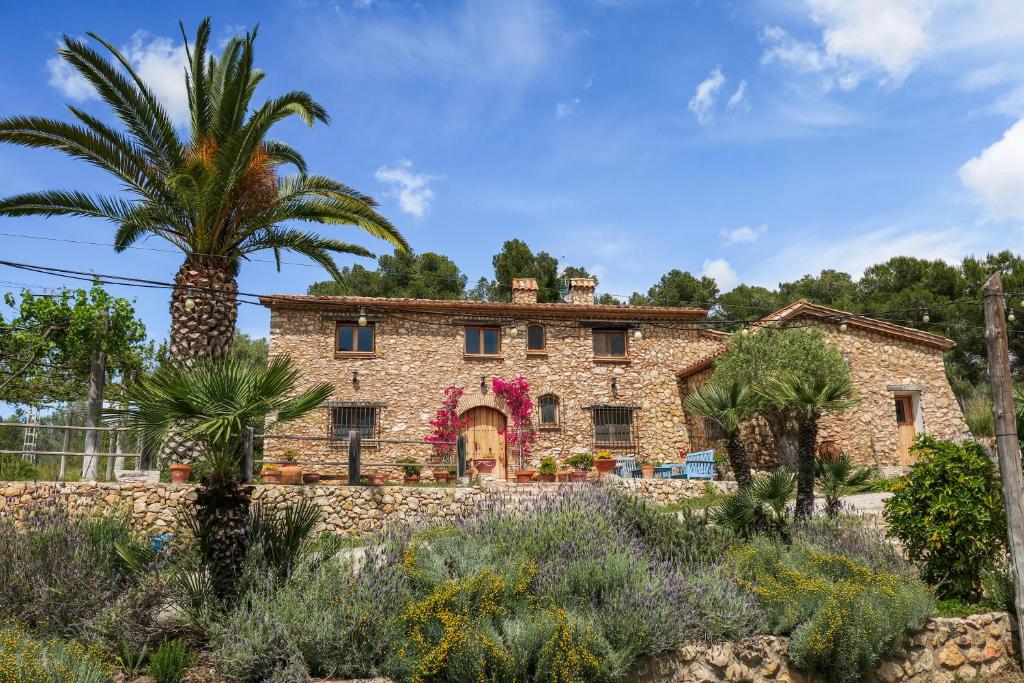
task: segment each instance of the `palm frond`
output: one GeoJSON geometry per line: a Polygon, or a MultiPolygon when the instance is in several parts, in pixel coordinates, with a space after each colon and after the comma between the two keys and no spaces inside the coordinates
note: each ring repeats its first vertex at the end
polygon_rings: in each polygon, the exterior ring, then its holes
{"type": "Polygon", "coordinates": [[[720,427],[726,436],[732,436],[738,432],[741,425],[753,415],[755,406],[754,394],[747,385],[739,382],[723,384],[713,382],[703,385],[686,399],[687,410],[710,420],[720,427]]]}
{"type": "Polygon", "coordinates": [[[9,216],[22,216],[33,215],[50,217],[55,216],[76,216],[102,218],[116,223],[120,223],[131,217],[135,205],[115,197],[94,197],[75,191],[53,190],[20,194],[0,199],[0,215],[9,216]]]}

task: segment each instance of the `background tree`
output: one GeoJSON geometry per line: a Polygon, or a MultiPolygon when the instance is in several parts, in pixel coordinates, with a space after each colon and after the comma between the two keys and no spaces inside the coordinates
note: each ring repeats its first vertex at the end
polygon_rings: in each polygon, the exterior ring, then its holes
{"type": "Polygon", "coordinates": [[[748,386],[739,382],[733,382],[725,385],[713,382],[701,387],[687,398],[686,406],[689,411],[706,418],[720,427],[726,439],[726,446],[730,464],[739,488],[744,488],[749,484],[751,477],[750,465],[745,446],[741,438],[741,427],[754,413],[756,402],[755,396],[748,386]]]}
{"type": "Polygon", "coordinates": [[[645,298],[635,293],[631,299],[631,305],[642,305],[647,301],[647,305],[676,307],[691,307],[710,308],[715,305],[719,292],[717,283],[711,278],[704,276],[698,278],[689,272],[673,269],[661,277],[659,281],[649,289],[645,298]]]}
{"type": "Polygon", "coordinates": [[[231,357],[235,358],[254,365],[267,365],[269,356],[269,343],[267,339],[263,337],[253,337],[245,333],[240,332],[236,332],[235,339],[233,343],[231,357]]]}
{"type": "Polygon", "coordinates": [[[429,299],[460,299],[465,297],[467,278],[453,261],[447,257],[433,252],[415,253],[396,250],[393,255],[383,255],[378,258],[378,270],[368,270],[358,265],[343,268],[338,279],[314,283],[308,289],[308,293],[315,295],[348,295],[394,297],[429,299]]]}
{"type": "Polygon", "coordinates": [[[54,149],[98,167],[115,177],[128,196],[92,196],[76,190],[31,192],[0,200],[0,215],[82,216],[100,218],[116,225],[115,248],[118,252],[151,235],[168,241],[185,254],[172,295],[170,353],[174,360],[187,363],[202,357],[224,358],[228,354],[237,316],[237,274],[242,259],[255,252],[293,250],[306,256],[338,276],[332,253],[370,254],[364,248],[284,225],[292,221],[352,226],[404,249],[408,247],[397,229],[374,210],[375,200],[331,178],[307,175],[307,163],[296,149],[267,137],[273,125],[294,116],[308,125],[329,120],[325,109],[304,91],[291,91],[255,106],[251,99],[264,74],[254,66],[255,31],[227,41],[219,58],[207,52],[211,33],[209,19],[202,21],[192,44],[186,43],[188,61],[184,75],[191,118],[189,138],[180,137],[164,107],[125,56],[108,41],[89,33],[114,58],[112,62],[82,41],[66,36],[58,55],[90,84],[124,126],[121,131],[75,106],[68,107],[76,123],[36,117],[16,117],[0,120],[0,142],[54,149]],[[284,165],[293,165],[299,174],[283,177],[279,172],[284,165]]]}
{"type": "Polygon", "coordinates": [[[797,465],[797,425],[792,411],[766,398],[762,390],[767,378],[791,375],[802,381],[820,377],[835,383],[849,376],[849,370],[838,348],[826,342],[822,333],[814,328],[763,327],[748,336],[735,335],[729,340],[727,351],[716,360],[712,381],[723,384],[740,383],[749,386],[755,393],[755,411],[766,419],[780,463],[791,466],[797,465]]]}
{"type": "Polygon", "coordinates": [[[561,283],[558,276],[558,260],[542,250],[535,255],[526,243],[518,239],[505,241],[500,252],[491,259],[494,270],[494,280],[491,285],[489,299],[496,301],[511,301],[511,282],[513,278],[524,277],[535,278],[539,285],[538,302],[552,302],[558,300],[558,290],[561,283]]]}
{"type": "Polygon", "coordinates": [[[765,316],[781,307],[779,294],[764,287],[741,284],[718,297],[716,310],[712,312],[712,317],[719,319],[742,321],[757,319],[765,316]]]}
{"type": "Polygon", "coordinates": [[[857,286],[849,274],[831,269],[825,269],[817,276],[807,275],[795,281],[780,283],[778,291],[780,305],[783,306],[801,299],[805,299],[810,302],[837,308],[852,308],[857,299],[857,286]]]}
{"type": "Polygon", "coordinates": [[[820,375],[805,377],[790,374],[768,377],[759,391],[766,401],[790,412],[797,422],[798,444],[797,492],[795,514],[796,519],[807,519],[813,515],[815,473],[818,427],[819,420],[825,412],[839,412],[855,405],[855,389],[848,373],[843,377],[831,378],[820,375]]]}

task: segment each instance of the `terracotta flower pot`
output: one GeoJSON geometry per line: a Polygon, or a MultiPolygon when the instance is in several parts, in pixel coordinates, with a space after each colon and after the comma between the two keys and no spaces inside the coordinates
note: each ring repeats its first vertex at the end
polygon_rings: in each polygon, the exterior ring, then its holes
{"type": "Polygon", "coordinates": [[[281,466],[280,470],[281,474],[281,483],[288,485],[297,485],[302,483],[302,471],[300,466],[296,464],[287,464],[281,466]]]}
{"type": "Polygon", "coordinates": [[[449,477],[449,473],[446,468],[445,470],[433,470],[433,476],[434,480],[438,483],[447,483],[449,477]]]}
{"type": "Polygon", "coordinates": [[[571,473],[567,471],[557,472],[557,482],[566,482],[570,481],[571,473]]]}
{"type": "Polygon", "coordinates": [[[540,482],[550,483],[556,481],[556,474],[539,474],[538,477],[540,482]]]}
{"type": "Polygon", "coordinates": [[[641,468],[643,478],[654,478],[654,469],[655,469],[654,465],[642,465],[641,468]]]}
{"type": "Polygon", "coordinates": [[[281,484],[281,471],[278,469],[267,470],[265,469],[261,471],[261,477],[265,484],[281,484]]]}
{"type": "Polygon", "coordinates": [[[517,470],[515,473],[516,483],[530,483],[535,473],[533,470],[517,470]]]}
{"type": "Polygon", "coordinates": [[[387,483],[387,473],[370,473],[368,476],[370,480],[371,485],[376,486],[381,486],[387,483]]]}
{"type": "Polygon", "coordinates": [[[403,478],[403,483],[408,484],[417,484],[421,481],[421,477],[418,475],[405,475],[403,478]]]}
{"type": "Polygon", "coordinates": [[[587,478],[587,471],[583,470],[574,470],[568,474],[570,474],[570,482],[585,482],[587,478]]]}
{"type": "Polygon", "coordinates": [[[473,464],[477,471],[482,474],[487,474],[493,471],[493,470],[496,465],[496,458],[481,458],[479,459],[474,459],[473,464]]]}
{"type": "Polygon", "coordinates": [[[310,473],[302,473],[302,482],[307,485],[315,485],[319,484],[321,477],[319,473],[310,472],[310,473]]]}
{"type": "Polygon", "coordinates": [[[169,466],[172,483],[187,483],[189,480],[193,466],[187,463],[174,463],[169,466]]]}
{"type": "Polygon", "coordinates": [[[612,471],[616,467],[617,463],[614,459],[596,459],[594,462],[595,469],[601,474],[605,474],[612,471]]]}

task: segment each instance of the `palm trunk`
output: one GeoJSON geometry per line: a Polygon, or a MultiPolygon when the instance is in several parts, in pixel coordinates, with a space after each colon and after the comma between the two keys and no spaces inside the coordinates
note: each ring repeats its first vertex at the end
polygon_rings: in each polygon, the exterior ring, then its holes
{"type": "Polygon", "coordinates": [[[739,489],[745,488],[749,483],[751,479],[751,473],[749,461],[745,447],[738,432],[727,437],[726,447],[731,467],[737,482],[739,489]]]}
{"type": "Polygon", "coordinates": [[[812,516],[814,504],[815,460],[818,426],[817,419],[802,419],[798,421],[799,438],[797,489],[795,516],[796,520],[808,519],[812,516]]]}
{"type": "Polygon", "coordinates": [[[195,509],[199,535],[199,545],[204,561],[210,572],[211,582],[217,597],[228,604],[238,591],[248,546],[250,499],[252,486],[243,485],[235,476],[224,476],[214,473],[202,480],[196,491],[195,509]]]}
{"type": "MultiPolygon", "coordinates": [[[[177,273],[170,306],[171,326],[169,353],[172,362],[190,365],[203,357],[221,361],[229,355],[233,341],[237,318],[237,282],[227,260],[223,258],[189,255],[177,273]],[[187,303],[190,299],[195,305],[190,309],[187,303]]],[[[160,462],[193,462],[200,455],[196,443],[182,437],[179,430],[171,429],[161,448],[160,462]]]]}
{"type": "Polygon", "coordinates": [[[790,467],[796,467],[799,459],[798,433],[791,415],[785,410],[773,408],[763,414],[771,433],[779,464],[790,467]]]}

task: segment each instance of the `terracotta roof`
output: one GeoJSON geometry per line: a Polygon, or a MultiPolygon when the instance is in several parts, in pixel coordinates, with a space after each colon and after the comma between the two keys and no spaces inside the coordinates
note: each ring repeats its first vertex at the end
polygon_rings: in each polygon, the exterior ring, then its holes
{"type": "Polygon", "coordinates": [[[336,309],[399,310],[414,312],[486,314],[498,314],[525,317],[593,318],[612,321],[659,320],[664,321],[693,321],[705,318],[707,309],[690,308],[622,306],[598,304],[489,302],[468,300],[440,300],[401,298],[349,296],[283,295],[260,296],[260,303],[269,308],[308,308],[324,310],[336,309]]]}
{"type": "Polygon", "coordinates": [[[807,318],[838,325],[840,320],[845,321],[848,327],[861,329],[945,350],[955,347],[955,342],[945,337],[909,327],[871,318],[863,315],[846,312],[841,310],[807,302],[801,299],[766,316],[756,323],[755,327],[784,322],[798,318],[807,318]]]}
{"type": "Polygon", "coordinates": [[[722,349],[705,358],[691,364],[676,372],[677,379],[684,379],[713,367],[715,361],[725,350],[724,346],[722,349]]]}

